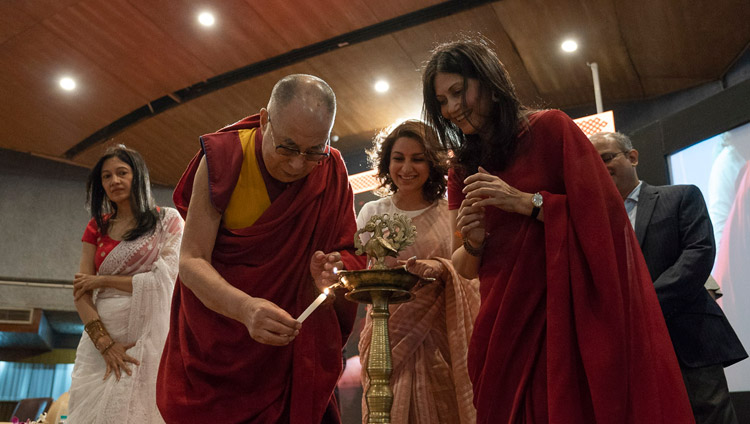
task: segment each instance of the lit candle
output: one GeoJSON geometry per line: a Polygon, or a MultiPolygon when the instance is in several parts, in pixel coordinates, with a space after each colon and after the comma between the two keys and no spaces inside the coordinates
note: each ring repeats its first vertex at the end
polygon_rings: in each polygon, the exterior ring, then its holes
{"type": "Polygon", "coordinates": [[[329,292],[327,287],[302,313],[297,319],[298,322],[302,323],[319,305],[325,301],[329,292]]]}

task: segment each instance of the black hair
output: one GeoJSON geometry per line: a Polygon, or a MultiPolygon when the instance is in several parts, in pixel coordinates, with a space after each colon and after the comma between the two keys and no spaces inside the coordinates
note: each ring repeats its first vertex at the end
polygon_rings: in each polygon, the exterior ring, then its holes
{"type": "Polygon", "coordinates": [[[133,240],[143,235],[152,233],[155,229],[161,215],[157,210],[151,192],[149,173],[144,160],[138,152],[119,144],[108,149],[92,169],[87,179],[87,206],[101,233],[107,234],[110,218],[117,216],[117,205],[108,198],[102,184],[101,175],[103,165],[107,159],[116,157],[131,167],[133,176],[130,194],[130,206],[137,225],[123,236],[123,240],[133,240]]]}
{"type": "Polygon", "coordinates": [[[507,71],[485,39],[466,37],[462,40],[439,45],[433,51],[423,73],[423,92],[424,106],[423,113],[425,121],[436,129],[440,141],[446,149],[452,149],[455,154],[455,162],[464,175],[475,173],[480,165],[491,171],[502,171],[510,165],[518,148],[518,136],[529,110],[520,101],[507,71]],[[464,95],[470,78],[478,81],[481,94],[491,96],[491,108],[488,118],[481,130],[490,136],[483,140],[476,134],[469,135],[463,134],[459,128],[442,116],[440,104],[436,98],[434,80],[437,73],[451,73],[463,76],[464,95]]]}
{"type": "Polygon", "coordinates": [[[374,139],[372,149],[368,151],[371,163],[377,170],[377,176],[381,183],[381,187],[392,193],[396,193],[398,189],[389,172],[392,148],[396,140],[402,137],[414,139],[423,147],[426,161],[429,167],[429,175],[422,188],[423,198],[430,203],[438,199],[444,197],[447,185],[446,178],[448,167],[447,154],[438,141],[435,131],[420,120],[406,120],[394,128],[381,131],[374,139]]]}

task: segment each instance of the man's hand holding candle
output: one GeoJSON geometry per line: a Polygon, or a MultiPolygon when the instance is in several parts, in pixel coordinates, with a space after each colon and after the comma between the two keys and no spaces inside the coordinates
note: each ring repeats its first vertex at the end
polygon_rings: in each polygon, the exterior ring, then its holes
{"type": "Polygon", "coordinates": [[[270,301],[257,297],[252,297],[248,296],[244,306],[245,312],[243,321],[247,328],[251,337],[255,340],[260,343],[277,346],[283,346],[289,344],[298,335],[301,324],[294,319],[291,315],[270,301]]]}

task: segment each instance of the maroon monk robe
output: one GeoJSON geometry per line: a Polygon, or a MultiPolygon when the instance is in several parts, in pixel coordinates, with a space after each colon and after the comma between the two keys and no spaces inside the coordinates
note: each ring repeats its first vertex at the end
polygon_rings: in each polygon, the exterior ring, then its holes
{"type": "MultiPolygon", "coordinates": [[[[481,304],[469,349],[469,373],[472,380],[478,423],[552,423],[591,424],[694,423],[682,378],[650,276],[621,199],[598,154],[584,134],[560,111],[543,111],[529,117],[529,126],[520,133],[520,149],[512,165],[496,175],[523,192],[541,191],[544,197],[544,223],[524,215],[486,208],[487,241],[479,271],[481,304]]],[[[452,209],[461,204],[463,181],[453,173],[448,189],[452,209]]]]}
{"type": "MultiPolygon", "coordinates": [[[[341,350],[352,328],[357,305],[345,300],[341,292],[333,303],[324,304],[305,320],[299,334],[293,342],[283,347],[264,345],[253,340],[243,324],[211,311],[178,279],[173,298],[170,329],[161,362],[157,384],[157,404],[168,423],[207,422],[238,423],[312,423],[340,421],[332,393],[342,368],[341,350]]],[[[331,149],[331,156],[303,179],[290,184],[252,226],[246,228],[231,230],[221,226],[218,232],[211,263],[229,283],[252,296],[268,299],[296,318],[318,295],[309,270],[310,259],[315,251],[340,251],[346,268],[359,270],[364,265],[361,258],[353,254],[353,235],[356,229],[352,193],[344,164],[338,151],[331,149]]],[[[212,203],[220,213],[226,208],[239,175],[243,155],[236,129],[257,128],[260,120],[256,114],[201,139],[203,149],[195,156],[175,189],[174,202],[182,215],[186,216],[196,170],[204,154],[207,161],[212,203]]],[[[261,134],[258,130],[255,143],[261,143],[261,134]]]]}

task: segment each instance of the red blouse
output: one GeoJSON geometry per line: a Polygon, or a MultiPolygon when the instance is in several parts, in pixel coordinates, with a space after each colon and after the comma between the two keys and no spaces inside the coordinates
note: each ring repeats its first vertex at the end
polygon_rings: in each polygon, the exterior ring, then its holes
{"type": "Polygon", "coordinates": [[[94,260],[95,270],[98,274],[98,270],[101,264],[106,257],[120,242],[119,240],[114,240],[107,235],[101,233],[93,217],[89,222],[82,237],[82,241],[96,246],[96,250],[94,260]]]}

